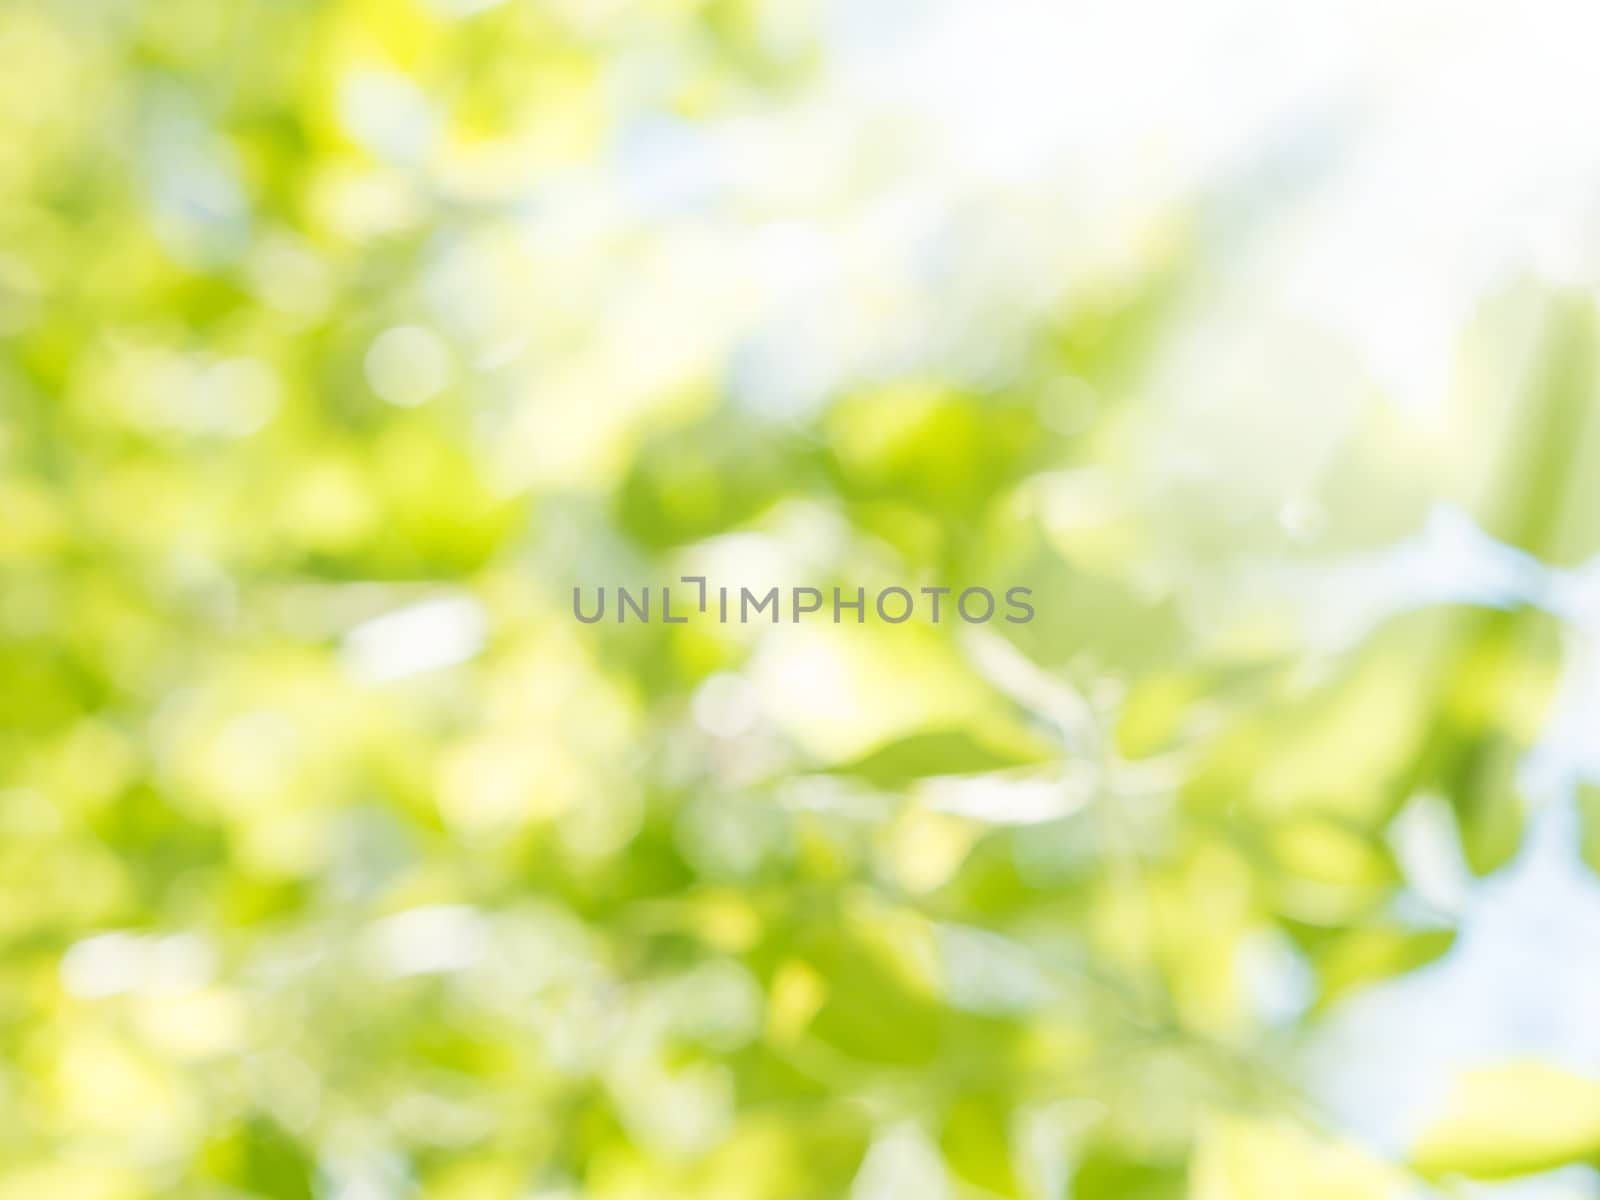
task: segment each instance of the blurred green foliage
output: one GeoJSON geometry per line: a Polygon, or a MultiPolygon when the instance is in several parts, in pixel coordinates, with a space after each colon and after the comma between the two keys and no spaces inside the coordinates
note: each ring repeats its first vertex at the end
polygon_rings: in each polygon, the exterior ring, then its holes
{"type": "MultiPolygon", "coordinates": [[[[1383,1197],[1453,1173],[1496,1178],[1600,1153],[1595,1085],[1535,1065],[1468,1082],[1407,1162],[1386,1163],[1344,1141],[1297,1083],[1296,1052],[1330,1005],[1450,951],[1453,920],[1408,910],[1389,827],[1418,796],[1447,799],[1471,869],[1489,873],[1516,854],[1526,818],[1516,773],[1543,725],[1564,657],[1558,621],[1526,605],[1427,604],[1380,619],[1331,652],[1249,610],[1197,617],[1234,567],[1386,545],[1445,500],[1529,556],[1570,564],[1594,552],[1593,304],[1514,288],[1482,315],[1483,342],[1528,337],[1536,364],[1499,388],[1494,355],[1459,401],[1465,459],[1399,459],[1376,412],[1305,494],[1328,520],[1317,549],[1284,534],[1279,493],[1229,506],[1221,483],[1145,455],[1171,418],[1146,398],[1152,363],[1209,262],[1202,232],[1177,219],[1128,272],[1034,318],[998,316],[1018,346],[1000,378],[920,367],[850,374],[814,403],[774,412],[742,396],[731,336],[742,301],[700,277],[693,254],[725,222],[611,212],[577,181],[620,173],[614,149],[642,117],[706,123],[806,87],[821,53],[807,38],[773,43],[759,3],[461,4],[65,0],[0,8],[0,822],[0,1198],[130,1200],[141,1197],[734,1198],[1383,1197]],[[570,588],[740,574],[768,584],[1034,587],[1032,625],[578,626],[570,588]],[[1265,1000],[1245,967],[1266,962],[1274,984],[1265,1000]]],[[[1218,435],[1263,460],[1277,447],[1240,428],[1218,435]]]]}

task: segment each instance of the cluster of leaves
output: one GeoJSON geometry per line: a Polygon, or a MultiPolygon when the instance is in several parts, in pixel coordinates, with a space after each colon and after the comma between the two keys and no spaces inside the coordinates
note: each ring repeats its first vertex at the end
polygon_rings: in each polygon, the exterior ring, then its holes
{"type": "MultiPolygon", "coordinates": [[[[1449,949],[1451,918],[1417,920],[1386,830],[1418,794],[1447,798],[1475,871],[1506,863],[1522,835],[1515,770],[1542,725],[1562,656],[1554,620],[1530,608],[1433,607],[1395,617],[1336,654],[1210,635],[1183,593],[1207,513],[1140,456],[1145,372],[1204,250],[1178,237],[1125,281],[1044,314],[1001,379],[922,369],[845,379],[812,407],[779,414],[741,400],[715,294],[689,294],[670,329],[643,329],[628,297],[687,285],[673,257],[695,233],[592,212],[583,187],[640,114],[700,120],[803,86],[814,56],[802,38],[775,49],[757,3],[467,4],[64,2],[0,12],[0,513],[0,870],[0,1196],[116,1200],[146,1196],[725,1197],[1383,1196],[1421,1175],[1531,1170],[1595,1152],[1594,1099],[1576,1081],[1519,1075],[1508,1092],[1577,1113],[1559,1137],[1497,1155],[1479,1103],[1396,1168],[1342,1145],[1294,1083],[1294,1051],[1329,1005],[1449,949]],[[571,585],[732,575],[753,559],[817,586],[1030,584],[1040,615],[1031,625],[577,625],[567,610],[571,585]],[[1288,1002],[1251,986],[1261,962],[1288,1002]]],[[[1594,315],[1555,303],[1526,446],[1471,477],[1538,482],[1480,496],[1480,522],[1528,554],[1572,562],[1593,547],[1582,500],[1594,315]]],[[[1319,484],[1336,508],[1354,478],[1371,504],[1411,492],[1359,446],[1319,484]]],[[[1274,509],[1205,535],[1277,549],[1274,509]]]]}

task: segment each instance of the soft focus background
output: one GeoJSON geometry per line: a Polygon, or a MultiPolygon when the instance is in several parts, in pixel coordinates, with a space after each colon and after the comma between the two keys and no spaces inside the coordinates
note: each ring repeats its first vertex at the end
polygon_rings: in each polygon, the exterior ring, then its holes
{"type": "Polygon", "coordinates": [[[663,1200],[1575,1199],[1600,1195],[1600,781],[1599,15],[1590,3],[1206,0],[21,0],[0,11],[0,1199],[663,1200]],[[688,572],[729,584],[1033,586],[1033,624],[578,625],[572,585],[661,584],[688,572]]]}

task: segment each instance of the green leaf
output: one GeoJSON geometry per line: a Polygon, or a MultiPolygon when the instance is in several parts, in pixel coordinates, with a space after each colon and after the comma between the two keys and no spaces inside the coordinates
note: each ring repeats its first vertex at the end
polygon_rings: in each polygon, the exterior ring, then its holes
{"type": "Polygon", "coordinates": [[[889,789],[913,780],[936,776],[974,774],[1033,764],[1041,761],[1041,756],[1021,749],[1001,748],[979,741],[963,730],[920,733],[888,743],[836,769],[838,773],[857,776],[878,787],[889,789]]]}
{"type": "Polygon", "coordinates": [[[1580,1077],[1538,1062],[1513,1062],[1465,1073],[1457,1079],[1441,1115],[1429,1124],[1414,1144],[1409,1158],[1418,1171],[1432,1177],[1455,1174],[1487,1179],[1525,1175],[1592,1158],[1600,1153],[1600,1081],[1580,1077]]]}

